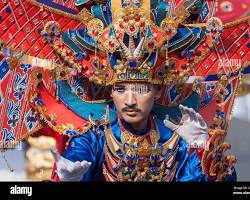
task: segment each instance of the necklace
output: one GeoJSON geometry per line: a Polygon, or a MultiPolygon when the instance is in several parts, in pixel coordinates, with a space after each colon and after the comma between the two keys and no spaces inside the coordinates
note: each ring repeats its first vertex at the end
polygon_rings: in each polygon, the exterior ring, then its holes
{"type": "Polygon", "coordinates": [[[122,143],[128,145],[128,146],[137,148],[141,145],[153,146],[157,144],[160,137],[160,135],[158,131],[156,131],[156,127],[157,125],[155,122],[154,117],[149,116],[149,130],[146,134],[142,135],[136,135],[125,129],[121,122],[120,118],[118,121],[121,129],[121,139],[122,143]]]}

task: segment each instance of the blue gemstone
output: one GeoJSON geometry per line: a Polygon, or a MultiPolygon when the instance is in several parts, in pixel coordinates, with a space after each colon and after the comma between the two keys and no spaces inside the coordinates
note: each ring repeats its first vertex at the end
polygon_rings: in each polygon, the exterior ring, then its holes
{"type": "Polygon", "coordinates": [[[93,65],[96,69],[98,66],[98,64],[96,60],[93,62],[93,65]]]}
{"type": "Polygon", "coordinates": [[[133,60],[129,61],[129,67],[134,69],[135,67],[136,69],[137,65],[136,60],[133,60]]]}
{"type": "Polygon", "coordinates": [[[223,117],[224,116],[224,112],[219,112],[218,115],[223,117]]]}
{"type": "Polygon", "coordinates": [[[109,73],[106,73],[105,76],[107,78],[109,78],[109,73]]]}
{"type": "Polygon", "coordinates": [[[76,131],[74,130],[68,130],[67,129],[66,134],[71,135],[75,135],[76,133],[76,131]]]}
{"type": "Polygon", "coordinates": [[[184,55],[186,58],[190,58],[192,56],[192,52],[189,50],[185,50],[184,55]]]}
{"type": "Polygon", "coordinates": [[[42,31],[41,27],[39,30],[38,28],[38,32],[40,35],[42,31]]]}
{"type": "Polygon", "coordinates": [[[8,7],[4,10],[8,13],[12,12],[11,11],[10,7],[8,7]]]}
{"type": "Polygon", "coordinates": [[[83,60],[84,56],[81,52],[78,52],[76,55],[76,59],[79,61],[83,60]]]}
{"type": "Polygon", "coordinates": [[[2,21],[2,16],[0,16],[0,21],[2,21]]]}
{"type": "Polygon", "coordinates": [[[163,73],[162,72],[158,72],[158,74],[161,78],[163,75],[163,73]]]}
{"type": "Polygon", "coordinates": [[[243,39],[248,39],[249,35],[247,32],[246,35],[245,33],[243,37],[245,38],[243,39]]]}
{"type": "Polygon", "coordinates": [[[250,50],[250,43],[248,43],[247,46],[250,50]]]}
{"type": "Polygon", "coordinates": [[[42,36],[47,37],[48,35],[48,33],[43,33],[42,36]]]}
{"type": "Polygon", "coordinates": [[[107,66],[104,64],[102,64],[101,67],[103,69],[107,66]]]}
{"type": "Polygon", "coordinates": [[[124,156],[123,155],[122,151],[120,149],[116,151],[117,155],[120,157],[124,156]]]}
{"type": "Polygon", "coordinates": [[[175,62],[171,62],[173,63],[170,63],[170,68],[172,69],[176,67],[176,63],[175,62]]]}
{"type": "Polygon", "coordinates": [[[135,5],[136,7],[140,7],[141,5],[141,3],[140,2],[136,2],[135,5]]]}
{"type": "Polygon", "coordinates": [[[122,3],[122,7],[127,7],[128,5],[128,3],[124,2],[122,3]]]}

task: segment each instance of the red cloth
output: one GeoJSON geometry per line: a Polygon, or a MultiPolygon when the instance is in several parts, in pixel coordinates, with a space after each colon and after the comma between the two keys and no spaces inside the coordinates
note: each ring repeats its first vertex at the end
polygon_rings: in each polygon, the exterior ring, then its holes
{"type": "Polygon", "coordinates": [[[221,19],[224,23],[233,21],[250,14],[250,1],[248,0],[227,0],[228,1],[223,0],[219,0],[218,3],[218,11],[215,15],[221,19]]]}
{"type": "Polygon", "coordinates": [[[54,164],[54,165],[51,176],[51,181],[54,182],[61,182],[61,180],[58,175],[56,169],[56,164],[54,164]]]}

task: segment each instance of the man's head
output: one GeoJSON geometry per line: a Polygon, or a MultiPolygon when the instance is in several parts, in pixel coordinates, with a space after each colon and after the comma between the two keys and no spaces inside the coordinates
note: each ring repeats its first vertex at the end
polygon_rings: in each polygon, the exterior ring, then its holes
{"type": "Polygon", "coordinates": [[[119,117],[120,117],[132,126],[135,130],[139,130],[144,128],[146,124],[154,103],[154,101],[160,97],[160,86],[144,83],[119,83],[112,87],[111,97],[112,97],[118,113],[119,117]]]}

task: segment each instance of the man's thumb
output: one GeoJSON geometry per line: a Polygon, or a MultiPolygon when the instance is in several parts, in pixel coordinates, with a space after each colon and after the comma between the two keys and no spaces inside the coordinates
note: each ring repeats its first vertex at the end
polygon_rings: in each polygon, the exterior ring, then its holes
{"type": "Polygon", "coordinates": [[[165,119],[164,122],[165,126],[172,130],[173,131],[174,131],[180,126],[178,125],[177,125],[167,119],[165,119]]]}

